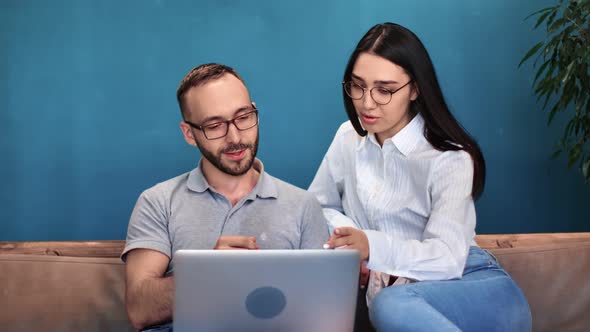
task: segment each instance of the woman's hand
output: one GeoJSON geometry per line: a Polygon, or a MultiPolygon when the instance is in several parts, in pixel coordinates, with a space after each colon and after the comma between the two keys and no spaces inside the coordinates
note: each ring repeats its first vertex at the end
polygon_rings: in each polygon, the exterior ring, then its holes
{"type": "Polygon", "coordinates": [[[326,248],[330,248],[332,249],[336,248],[355,249],[359,251],[361,261],[368,260],[369,256],[369,246],[368,239],[365,233],[362,231],[352,227],[340,227],[335,229],[333,235],[329,239],[325,246],[326,248]]]}
{"type": "Polygon", "coordinates": [[[366,261],[361,261],[360,272],[359,282],[360,284],[360,288],[363,289],[366,287],[369,279],[370,274],[370,270],[367,268],[366,261]]]}

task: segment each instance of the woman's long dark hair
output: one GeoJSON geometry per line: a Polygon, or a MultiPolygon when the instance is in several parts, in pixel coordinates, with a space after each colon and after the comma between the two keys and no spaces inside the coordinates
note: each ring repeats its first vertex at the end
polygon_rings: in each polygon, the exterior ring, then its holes
{"type": "MultiPolygon", "coordinates": [[[[450,112],[446,103],[437,79],[434,67],[426,49],[417,36],[407,29],[399,25],[391,23],[384,23],[373,26],[363,37],[349,59],[344,76],[344,82],[350,81],[353,68],[358,58],[361,53],[370,53],[382,57],[403,68],[413,81],[419,92],[417,99],[411,103],[411,110],[421,114],[425,122],[424,136],[434,148],[441,151],[456,150],[463,150],[470,154],[474,165],[474,172],[472,190],[472,197],[475,199],[479,198],[483,191],[485,183],[485,162],[480,148],[476,142],[458,122],[450,112]]],[[[351,98],[342,90],[347,115],[357,133],[362,136],[366,136],[367,132],[362,128],[351,98]]]]}

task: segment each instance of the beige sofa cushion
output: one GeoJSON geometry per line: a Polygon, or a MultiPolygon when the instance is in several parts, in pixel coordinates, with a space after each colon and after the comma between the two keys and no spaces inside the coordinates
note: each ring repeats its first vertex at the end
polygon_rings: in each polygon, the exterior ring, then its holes
{"type": "Polygon", "coordinates": [[[530,304],[533,318],[533,332],[558,331],[562,332],[575,331],[590,331],[590,241],[574,243],[556,243],[530,247],[499,249],[492,250],[502,265],[522,289],[530,304]]]}
{"type": "Polygon", "coordinates": [[[124,264],[117,258],[87,258],[29,255],[9,255],[0,255],[0,331],[83,331],[87,332],[122,331],[134,331],[128,321],[124,307],[124,264]]]}
{"type": "MultiPolygon", "coordinates": [[[[124,245],[124,241],[95,241],[85,242],[0,242],[0,331],[133,331],[126,317],[124,306],[124,266],[118,257],[124,245]],[[48,254],[79,256],[110,256],[108,258],[46,256],[48,254]]],[[[590,331],[590,245],[590,233],[479,235],[476,240],[484,248],[490,249],[523,290],[530,304],[533,317],[533,331],[590,331]]]]}

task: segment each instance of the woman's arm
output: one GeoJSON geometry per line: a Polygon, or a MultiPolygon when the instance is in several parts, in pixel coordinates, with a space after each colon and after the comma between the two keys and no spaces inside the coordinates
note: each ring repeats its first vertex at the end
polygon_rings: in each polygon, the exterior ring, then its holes
{"type": "Polygon", "coordinates": [[[351,174],[345,174],[348,167],[345,167],[350,163],[345,152],[345,143],[347,133],[353,130],[351,124],[346,121],[338,130],[328,150],[325,155],[308,191],[315,195],[322,207],[325,216],[329,223],[330,233],[332,233],[334,228],[341,227],[351,227],[358,228],[354,220],[344,214],[342,202],[342,197],[344,185],[344,177],[351,174]]]}
{"type": "Polygon", "coordinates": [[[428,174],[429,192],[431,199],[431,209],[429,217],[420,239],[412,240],[403,239],[399,236],[374,230],[364,230],[369,242],[369,260],[368,267],[373,270],[417,280],[445,280],[461,277],[469,248],[475,235],[475,209],[471,193],[473,174],[473,164],[469,154],[463,151],[447,151],[439,156],[428,174]]]}
{"type": "Polygon", "coordinates": [[[329,164],[328,153],[324,158],[308,190],[310,192],[315,195],[315,196],[321,204],[324,215],[328,221],[330,229],[330,233],[332,233],[333,229],[339,227],[357,227],[352,219],[346,216],[344,213],[341,200],[341,192],[338,185],[332,176],[329,164]]]}

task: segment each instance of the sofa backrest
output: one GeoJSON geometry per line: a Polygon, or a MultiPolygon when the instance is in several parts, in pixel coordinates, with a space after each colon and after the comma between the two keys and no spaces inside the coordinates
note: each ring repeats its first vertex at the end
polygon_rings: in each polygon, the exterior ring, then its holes
{"type": "MultiPolygon", "coordinates": [[[[124,241],[87,241],[83,242],[0,242],[0,331],[90,331],[133,331],[126,315],[124,303],[124,265],[118,257],[124,246],[124,241]]],[[[476,240],[482,248],[491,250],[506,270],[523,290],[531,306],[534,331],[590,331],[590,233],[553,234],[477,235],[476,240]]]]}

